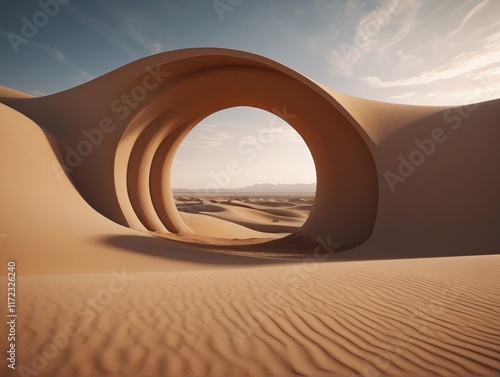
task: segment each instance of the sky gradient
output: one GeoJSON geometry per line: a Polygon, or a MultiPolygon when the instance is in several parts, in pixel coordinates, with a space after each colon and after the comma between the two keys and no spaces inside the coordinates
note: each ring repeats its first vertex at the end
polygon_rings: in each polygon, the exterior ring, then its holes
{"type": "MultiPolygon", "coordinates": [[[[349,1],[321,0],[215,0],[139,1],[55,0],[26,1],[8,0],[0,2],[0,84],[35,95],[51,94],[81,84],[137,59],[156,53],[189,47],[222,47],[248,51],[274,59],[338,91],[360,97],[390,102],[433,105],[464,104],[500,98],[500,1],[494,0],[371,0],[349,1]]],[[[246,110],[226,111],[212,116],[194,129],[176,156],[174,172],[186,171],[209,149],[211,157],[202,163],[204,178],[177,179],[180,173],[175,173],[174,187],[203,187],[207,172],[220,170],[228,160],[240,159],[245,168],[230,184],[234,187],[241,187],[252,181],[277,183],[314,182],[314,168],[307,149],[298,135],[289,130],[274,137],[253,161],[233,150],[266,127],[273,115],[246,110]],[[287,172],[285,163],[292,154],[302,162],[307,173],[287,172]],[[258,158],[274,152],[276,166],[263,167],[258,158]],[[222,142],[216,147],[209,133],[218,131],[222,142]]]]}
{"type": "Polygon", "coordinates": [[[218,112],[210,116],[192,130],[184,140],[176,153],[172,168],[172,187],[201,189],[211,192],[216,188],[241,188],[257,183],[316,183],[316,173],[314,163],[310,152],[304,141],[296,131],[278,116],[262,110],[248,107],[237,107],[218,112]]]}

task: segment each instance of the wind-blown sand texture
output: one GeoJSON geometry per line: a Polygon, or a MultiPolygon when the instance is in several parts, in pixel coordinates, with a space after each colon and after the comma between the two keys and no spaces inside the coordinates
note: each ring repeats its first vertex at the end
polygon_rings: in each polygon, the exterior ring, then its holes
{"type": "Polygon", "coordinates": [[[68,342],[40,373],[44,375],[165,375],[169,376],[298,375],[496,375],[500,369],[499,293],[498,289],[500,261],[497,256],[472,256],[468,257],[317,264],[292,264],[283,266],[189,272],[128,274],[125,284],[113,282],[114,293],[108,289],[114,274],[31,276],[21,278],[20,311],[24,312],[18,345],[24,351],[20,358],[22,364],[35,370],[44,363],[28,351],[43,353],[55,333],[68,342]]]}
{"type": "MultiPolygon", "coordinates": [[[[17,372],[12,372],[2,360],[0,375],[88,376],[105,375],[496,375],[500,374],[500,294],[498,246],[500,242],[500,176],[494,165],[500,158],[499,99],[463,108],[422,107],[387,104],[349,97],[325,87],[276,62],[244,52],[215,49],[191,49],[156,55],[132,63],[88,83],[59,94],[38,98],[0,87],[0,249],[1,287],[6,287],[7,260],[17,261],[17,372]],[[278,113],[300,133],[311,150],[318,171],[317,192],[313,203],[308,198],[275,198],[173,197],[169,184],[170,163],[182,137],[204,117],[223,108],[239,105],[253,106],[278,113]],[[135,107],[113,112],[111,105],[124,94],[145,88],[146,97],[135,107]],[[388,183],[387,172],[398,174],[399,179],[388,183]],[[398,168],[411,158],[415,165],[398,168]]],[[[1,351],[8,349],[6,335],[0,338],[1,351]]],[[[6,302],[6,288],[1,288],[0,299],[6,302]]]]}

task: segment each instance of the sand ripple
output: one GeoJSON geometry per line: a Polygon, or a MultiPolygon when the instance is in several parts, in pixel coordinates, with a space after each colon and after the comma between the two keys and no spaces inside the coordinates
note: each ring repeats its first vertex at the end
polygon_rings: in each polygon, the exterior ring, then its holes
{"type": "Polygon", "coordinates": [[[415,260],[299,264],[255,269],[162,273],[130,274],[126,285],[112,284],[116,291],[110,293],[111,274],[22,277],[21,281],[19,347],[23,351],[19,356],[23,365],[34,369],[32,350],[42,354],[51,341],[47,334],[61,334],[70,323],[80,331],[68,341],[38,374],[52,376],[95,375],[247,375],[491,375],[500,373],[500,300],[498,271],[500,260],[499,256],[482,256],[415,260]]]}

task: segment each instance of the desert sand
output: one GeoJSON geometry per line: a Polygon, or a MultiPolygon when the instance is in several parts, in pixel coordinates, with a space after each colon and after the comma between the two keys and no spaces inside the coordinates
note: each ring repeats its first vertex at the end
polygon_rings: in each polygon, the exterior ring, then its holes
{"type": "Polygon", "coordinates": [[[313,203],[314,197],[279,198],[241,197],[230,198],[178,197],[175,202],[182,218],[191,229],[197,234],[211,237],[232,239],[269,238],[282,238],[290,234],[299,232],[308,216],[313,203]]]}
{"type": "Polygon", "coordinates": [[[113,283],[114,274],[25,276],[21,281],[20,312],[24,313],[19,341],[21,363],[34,370],[43,365],[43,356],[36,358],[31,350],[50,355],[50,333],[69,340],[40,371],[41,375],[225,375],[493,375],[499,372],[498,283],[499,259],[495,256],[337,263],[278,266],[262,266],[244,269],[220,268],[216,270],[162,273],[130,273],[124,283],[113,283]],[[116,292],[108,289],[111,281],[116,292]]]}
{"type": "MultiPolygon", "coordinates": [[[[349,97],[325,87],[276,62],[247,53],[217,49],[191,49],[156,55],[139,60],[83,85],[58,94],[37,98],[6,88],[0,88],[0,256],[1,280],[0,299],[7,303],[7,262],[16,261],[16,371],[10,369],[2,358],[0,375],[42,376],[275,375],[498,375],[500,371],[500,279],[499,274],[500,176],[494,166],[500,158],[499,100],[458,108],[393,105],[349,97]],[[313,155],[318,173],[316,198],[299,197],[173,197],[168,179],[174,151],[190,129],[209,113],[240,104],[277,112],[303,136],[313,155]],[[114,112],[109,106],[124,93],[140,92],[146,85],[151,88],[136,108],[114,112]]],[[[0,340],[2,351],[10,349],[4,330],[0,340]]]]}

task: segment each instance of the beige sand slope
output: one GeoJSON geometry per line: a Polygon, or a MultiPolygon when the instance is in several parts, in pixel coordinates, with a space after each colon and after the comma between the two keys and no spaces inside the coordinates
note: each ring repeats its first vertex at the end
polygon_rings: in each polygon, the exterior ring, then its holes
{"type": "MultiPolygon", "coordinates": [[[[499,100],[453,109],[386,104],[349,97],[328,89],[276,62],[244,52],[216,49],[191,49],[162,54],[139,60],[77,88],[37,99],[3,87],[0,92],[0,264],[3,278],[8,260],[17,260],[18,286],[18,364],[32,369],[32,375],[275,375],[307,374],[416,375],[491,375],[500,373],[499,262],[498,251],[500,240],[500,175],[494,167],[500,156],[499,100]],[[177,146],[197,121],[218,110],[242,104],[273,111],[296,128],[311,149],[318,175],[316,198],[304,223],[298,212],[288,212],[273,203],[214,203],[222,212],[179,213],[169,186],[170,165],[177,146]],[[281,230],[270,228],[273,219],[281,220],[293,234],[284,239],[261,243],[224,240],[213,246],[214,240],[198,233],[203,229],[238,232],[241,238],[257,238],[281,230]],[[310,254],[304,262],[297,252],[310,254]],[[119,277],[112,270],[131,273],[119,277]],[[319,248],[334,254],[313,253],[319,248]],[[365,261],[397,257],[399,260],[365,261]]],[[[2,360],[0,374],[21,375],[10,371],[2,360]]],[[[6,350],[6,337],[1,336],[0,347],[6,350]]],[[[0,298],[5,302],[6,289],[1,289],[0,298]]]]}

